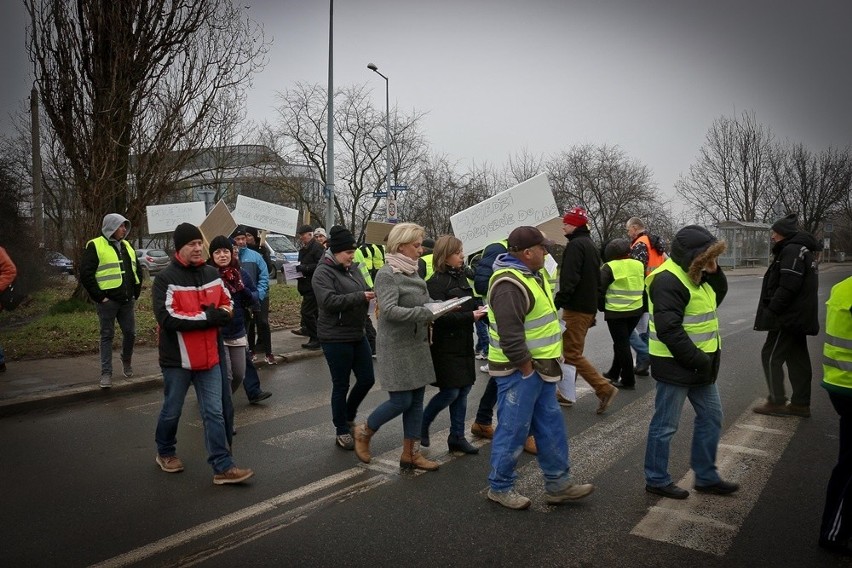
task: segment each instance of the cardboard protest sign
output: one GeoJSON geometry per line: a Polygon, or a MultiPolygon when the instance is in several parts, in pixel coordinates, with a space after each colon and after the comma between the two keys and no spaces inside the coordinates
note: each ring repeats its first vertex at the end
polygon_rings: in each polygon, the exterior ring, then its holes
{"type": "Polygon", "coordinates": [[[233,216],[237,223],[256,228],[292,236],[296,235],[299,214],[298,210],[252,198],[242,195],[238,195],[233,216]]]}
{"type": "Polygon", "coordinates": [[[388,223],[372,221],[368,221],[366,226],[365,235],[365,243],[385,245],[386,244],[386,240],[389,233],[395,225],[392,223],[388,223]]]}
{"type": "MultiPolygon", "coordinates": [[[[454,215],[450,219],[454,235],[463,242],[465,251],[471,253],[484,249],[488,244],[507,237],[514,228],[527,225],[539,227],[554,219],[559,220],[559,213],[546,174],[540,174],[454,215]]],[[[565,242],[560,220],[557,231],[547,230],[547,237],[556,242],[565,242]]]]}
{"type": "Polygon", "coordinates": [[[205,245],[218,235],[230,236],[238,224],[236,222],[224,201],[220,200],[211,210],[209,214],[199,226],[199,228],[204,236],[205,241],[205,245]]]}
{"type": "Polygon", "coordinates": [[[169,204],[155,205],[150,205],[146,207],[146,212],[148,227],[148,234],[166,233],[174,231],[175,227],[181,223],[185,222],[198,225],[206,218],[206,207],[204,201],[196,201],[194,202],[169,204]]]}

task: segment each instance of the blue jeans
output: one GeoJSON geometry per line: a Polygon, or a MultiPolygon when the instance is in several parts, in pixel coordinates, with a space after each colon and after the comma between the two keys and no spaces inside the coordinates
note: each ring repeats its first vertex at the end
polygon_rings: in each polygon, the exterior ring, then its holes
{"type": "Polygon", "coordinates": [[[372,360],[372,352],[367,338],[363,336],[362,340],[351,342],[325,342],[321,344],[331,375],[332,385],[331,401],[332,419],[338,436],[350,433],[349,423],[356,419],[358,408],[371,389],[375,382],[372,360]],[[350,374],[355,374],[355,384],[350,391],[350,374]]]}
{"type": "MultiPolygon", "coordinates": [[[[475,328],[477,339],[475,351],[487,355],[489,351],[488,319],[488,318],[484,316],[475,322],[475,328]]],[[[474,298],[474,307],[480,307],[485,303],[479,298],[474,298]]]]}
{"type": "Polygon", "coordinates": [[[638,333],[634,327],[630,335],[630,345],[636,353],[636,365],[640,367],[650,363],[649,346],[649,335],[647,332],[643,333],[638,333]]]}
{"type": "Polygon", "coordinates": [[[176,454],[176,435],[185,397],[191,383],[194,387],[203,424],[203,430],[208,459],[215,473],[221,473],[234,466],[227,441],[225,419],[223,413],[223,383],[219,364],[208,370],[193,371],[177,367],[161,367],[164,381],[164,400],[156,428],[155,439],[159,455],[171,456],[176,454]]]}
{"type": "Polygon", "coordinates": [[[112,357],[113,349],[112,345],[115,332],[115,323],[117,319],[123,335],[121,357],[122,361],[131,361],[136,334],[135,327],[135,301],[131,300],[125,303],[121,303],[110,300],[95,305],[99,317],[100,333],[100,348],[101,374],[112,375],[112,357]]]}
{"type": "Polygon", "coordinates": [[[688,398],[696,413],[694,423],[690,463],[695,475],[695,485],[712,485],[721,481],[716,466],[716,456],[720,437],[723,412],[716,384],[691,387],[673,385],[657,381],[656,388],[655,411],[649,426],[644,467],[646,484],[653,487],[663,487],[673,482],[668,472],[670,442],[677,430],[684,402],[688,398]]]}
{"type": "Polygon", "coordinates": [[[423,402],[425,390],[425,386],[417,389],[406,391],[395,391],[389,392],[389,399],[383,403],[370,414],[367,420],[367,425],[371,430],[376,431],[385,423],[402,414],[404,439],[420,440],[423,409],[423,402]]]}
{"type": "Polygon", "coordinates": [[[251,359],[251,351],[246,350],[245,354],[246,360],[246,366],[243,384],[247,397],[250,401],[256,399],[262,391],[259,377],[256,366],[254,364],[251,359]]]}
{"type": "Polygon", "coordinates": [[[5,354],[3,350],[2,346],[0,346],[0,365],[4,364],[5,362],[5,354]]]}
{"type": "Polygon", "coordinates": [[[467,402],[467,397],[473,385],[468,385],[460,388],[441,388],[432,398],[427,405],[423,413],[422,424],[422,433],[428,432],[429,427],[439,412],[449,406],[450,422],[450,436],[457,438],[464,437],[464,426],[466,414],[467,402]]]}
{"type": "Polygon", "coordinates": [[[498,424],[492,441],[490,483],[491,489],[497,493],[512,490],[517,475],[515,469],[528,435],[534,435],[538,449],[537,459],[545,480],[545,491],[550,492],[560,491],[569,484],[569,450],[563,415],[556,400],[556,383],[543,381],[537,372],[524,378],[519,370],[508,376],[496,378],[498,393],[497,412],[498,424]]]}

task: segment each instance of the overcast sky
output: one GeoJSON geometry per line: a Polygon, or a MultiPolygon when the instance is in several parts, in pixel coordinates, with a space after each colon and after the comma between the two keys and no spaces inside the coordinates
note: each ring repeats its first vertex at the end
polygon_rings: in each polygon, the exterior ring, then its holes
{"type": "MultiPolygon", "coordinates": [[[[378,108],[383,107],[385,82],[365,67],[373,61],[390,80],[390,105],[428,113],[422,125],[434,151],[447,154],[465,167],[473,161],[500,166],[516,151],[549,154],[583,143],[619,145],[631,156],[650,167],[663,194],[673,197],[673,184],[692,164],[714,119],[750,111],[779,138],[802,142],[818,151],[830,145],[845,147],[852,142],[852,2],[845,0],[510,0],[337,0],[334,17],[334,81],[337,88],[363,82],[372,88],[378,108]]],[[[257,121],[274,119],[275,94],[301,82],[327,84],[329,2],[322,0],[242,0],[273,41],[266,70],[256,78],[249,99],[249,117],[257,121]]],[[[32,81],[24,47],[25,11],[20,1],[4,0],[0,34],[0,111],[3,131],[9,130],[9,115],[25,104],[32,81]]]]}

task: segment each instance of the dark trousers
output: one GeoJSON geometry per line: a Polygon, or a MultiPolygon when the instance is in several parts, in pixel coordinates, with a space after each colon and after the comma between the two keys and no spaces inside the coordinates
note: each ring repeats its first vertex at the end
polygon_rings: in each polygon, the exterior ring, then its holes
{"type": "Polygon", "coordinates": [[[481,397],[476,416],[475,422],[484,425],[489,425],[492,423],[494,408],[497,402],[498,394],[497,384],[494,377],[490,376],[485,389],[481,397]]]}
{"type": "Polygon", "coordinates": [[[812,370],[806,335],[783,330],[769,330],[762,351],[762,364],[768,388],[768,401],[773,404],[784,405],[787,400],[785,391],[784,372],[783,367],[785,363],[792,389],[790,400],[791,404],[806,406],[810,406],[812,370]]]}
{"type": "Polygon", "coordinates": [[[317,328],[318,306],[316,298],[313,293],[303,293],[300,312],[302,327],[305,331],[311,342],[317,341],[317,328]]]}
{"type": "Polygon", "coordinates": [[[376,354],[376,337],[377,333],[371,319],[368,314],[365,324],[365,334],[372,354],[376,354]]]}
{"type": "Polygon", "coordinates": [[[251,401],[257,398],[262,391],[259,376],[256,367],[252,361],[250,351],[246,350],[246,366],[245,377],[243,381],[243,385],[248,399],[251,401]]]}
{"type": "Polygon", "coordinates": [[[613,358],[611,366],[607,374],[613,380],[620,379],[624,385],[631,386],[635,384],[633,360],[630,343],[630,337],[639,320],[640,316],[633,316],[625,318],[610,319],[606,321],[613,344],[613,358]]]}
{"type": "Polygon", "coordinates": [[[827,488],[825,504],[820,531],[820,540],[841,545],[845,545],[852,535],[852,396],[846,396],[834,393],[829,393],[830,400],[840,418],[839,429],[839,451],[837,463],[833,469],[827,488]]]}
{"type": "Polygon", "coordinates": [[[375,381],[372,358],[370,348],[366,338],[352,342],[323,342],[321,345],[330,371],[332,384],[331,402],[332,418],[337,435],[342,435],[350,432],[349,423],[354,422],[360,405],[369,392],[375,381]],[[355,375],[355,383],[350,390],[351,374],[355,375]]]}
{"type": "Polygon", "coordinates": [[[262,351],[265,355],[272,354],[271,341],[271,331],[269,321],[269,296],[260,302],[260,311],[252,313],[248,310],[244,310],[245,316],[249,350],[253,353],[258,353],[262,351]]]}

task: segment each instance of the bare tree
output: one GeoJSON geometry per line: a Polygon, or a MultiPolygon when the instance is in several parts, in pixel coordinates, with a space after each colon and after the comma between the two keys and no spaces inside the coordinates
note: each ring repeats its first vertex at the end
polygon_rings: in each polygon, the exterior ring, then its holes
{"type": "Polygon", "coordinates": [[[534,155],[529,152],[527,148],[523,148],[522,150],[509,157],[505,171],[506,185],[509,187],[519,184],[545,171],[545,159],[540,155],[534,155]]]}
{"type": "Polygon", "coordinates": [[[761,205],[765,204],[770,178],[768,167],[772,138],[770,130],[757,123],[753,113],[744,113],[740,118],[721,117],[715,121],[708,132],[696,163],[690,166],[689,174],[680,178],[675,185],[677,193],[689,204],[693,212],[705,219],[714,222],[734,219],[749,222],[759,220],[765,215],[761,205]]]}
{"type": "Polygon", "coordinates": [[[770,161],[771,185],[766,197],[768,202],[765,209],[776,217],[789,212],[797,212],[803,229],[815,234],[824,220],[842,209],[842,204],[849,201],[850,188],[852,188],[852,153],[849,148],[842,151],[835,148],[829,148],[816,155],[801,144],[783,146],[778,144],[772,153],[770,161]]]}
{"type": "Polygon", "coordinates": [[[45,111],[72,173],[77,205],[82,216],[76,240],[80,246],[97,231],[101,216],[108,211],[122,212],[138,227],[144,207],[172,190],[168,176],[194,155],[192,149],[205,145],[211,132],[221,125],[221,109],[240,105],[251,75],[263,65],[267,46],[259,27],[244,15],[243,8],[228,0],[121,0],[24,0],[30,19],[26,43],[45,111]],[[130,152],[136,154],[135,168],[131,171],[130,152]],[[134,176],[133,192],[128,190],[129,174],[134,176]]]}
{"type": "Polygon", "coordinates": [[[551,158],[547,163],[547,170],[558,208],[562,211],[574,206],[583,206],[588,212],[591,220],[590,228],[597,242],[604,242],[617,236],[623,236],[625,221],[635,215],[649,218],[653,212],[661,216],[662,210],[656,186],[649,168],[635,160],[629,159],[619,147],[605,145],[601,146],[583,145],[574,147],[551,158]]]}
{"type": "MultiPolygon", "coordinates": [[[[362,85],[343,88],[336,95],[334,129],[338,143],[335,161],[336,183],[335,202],[336,216],[357,235],[367,220],[377,216],[381,200],[374,197],[375,192],[384,190],[387,153],[385,130],[385,111],[376,109],[370,100],[370,92],[362,85]]],[[[279,94],[281,103],[278,108],[280,121],[275,131],[281,142],[278,146],[284,156],[294,158],[298,156],[316,170],[322,183],[326,183],[325,160],[326,156],[327,92],[322,86],[298,83],[294,88],[279,94]]],[[[426,142],[420,130],[421,113],[414,111],[410,114],[401,113],[398,109],[391,109],[391,180],[393,184],[408,183],[416,174],[425,154],[426,142]]],[[[323,209],[322,201],[305,203],[317,217],[323,209]]]]}

